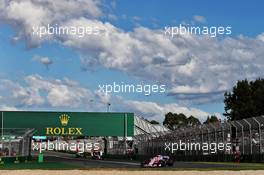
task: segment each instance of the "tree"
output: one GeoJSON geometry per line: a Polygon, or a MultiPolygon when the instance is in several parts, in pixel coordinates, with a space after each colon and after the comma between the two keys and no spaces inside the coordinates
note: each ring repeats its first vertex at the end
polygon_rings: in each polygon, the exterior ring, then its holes
{"type": "Polygon", "coordinates": [[[212,117],[208,116],[206,121],[203,123],[206,124],[218,122],[220,122],[220,121],[215,115],[210,116],[212,117]]]}
{"type": "Polygon", "coordinates": [[[258,79],[254,82],[252,82],[250,83],[252,91],[252,97],[254,104],[253,103],[254,107],[254,116],[259,116],[264,114],[264,79],[258,79]]]}
{"type": "Polygon", "coordinates": [[[191,115],[188,119],[187,117],[187,122],[189,126],[201,125],[199,124],[201,124],[199,120],[200,119],[198,119],[191,115]]]}
{"type": "Polygon", "coordinates": [[[170,112],[166,114],[165,117],[164,122],[163,120],[163,125],[167,126],[169,129],[174,130],[181,127],[192,126],[200,124],[200,121],[196,118],[194,116],[190,116],[188,119],[184,114],[180,113],[181,114],[173,113],[170,112]]]}
{"type": "Polygon", "coordinates": [[[257,116],[262,115],[264,114],[264,79],[257,79],[257,80],[249,82],[248,80],[244,80],[240,81],[237,82],[236,86],[233,87],[232,92],[225,92],[224,97],[225,111],[224,115],[226,116],[228,120],[238,120],[257,116]]]}
{"type": "Polygon", "coordinates": [[[159,124],[159,122],[155,120],[151,120],[150,123],[153,124],[159,124]]]}

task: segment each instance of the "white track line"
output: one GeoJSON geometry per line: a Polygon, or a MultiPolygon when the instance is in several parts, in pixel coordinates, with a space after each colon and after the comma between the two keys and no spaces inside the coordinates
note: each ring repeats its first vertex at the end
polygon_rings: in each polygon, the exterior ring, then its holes
{"type": "MultiPolygon", "coordinates": [[[[97,160],[92,160],[95,161],[105,163],[112,163],[117,164],[132,165],[141,165],[138,163],[128,162],[114,161],[97,160]]],[[[51,156],[61,158],[70,160],[74,160],[87,161],[93,161],[91,160],[82,159],[78,158],[73,158],[61,156],[55,155],[48,155],[51,156]]]]}

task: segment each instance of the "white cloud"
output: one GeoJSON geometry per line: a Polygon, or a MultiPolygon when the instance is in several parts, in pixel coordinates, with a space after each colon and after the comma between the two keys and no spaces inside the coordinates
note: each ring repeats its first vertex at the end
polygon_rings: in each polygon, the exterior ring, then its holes
{"type": "Polygon", "coordinates": [[[71,87],[75,86],[79,86],[79,83],[66,77],[64,79],[65,84],[71,87]]]}
{"type": "Polygon", "coordinates": [[[258,34],[257,39],[258,39],[264,42],[264,33],[263,33],[259,35],[258,34]]]}
{"type": "Polygon", "coordinates": [[[43,1],[39,0],[11,0],[13,1],[4,0],[0,5],[1,12],[0,13],[0,18],[2,15],[2,19],[17,28],[17,33],[16,40],[25,38],[28,42],[28,47],[36,47],[42,42],[48,39],[53,39],[48,36],[41,38],[33,34],[33,26],[51,25],[61,24],[69,19],[78,18],[84,16],[90,19],[98,18],[102,15],[102,11],[99,7],[101,3],[99,0],[63,0],[47,0],[43,1]]]}
{"type": "Polygon", "coordinates": [[[114,21],[118,20],[118,17],[117,16],[113,14],[109,14],[108,17],[108,19],[114,21]]]}
{"type": "Polygon", "coordinates": [[[34,88],[30,87],[24,87],[17,83],[13,82],[9,80],[0,80],[1,84],[0,85],[0,92],[2,96],[2,101],[4,98],[8,106],[9,104],[9,103],[17,105],[39,105],[43,104],[44,100],[38,93],[34,88]]]}
{"type": "MultiPolygon", "coordinates": [[[[164,119],[165,114],[169,112],[178,113],[182,113],[189,117],[190,116],[192,115],[196,117],[201,121],[205,121],[207,117],[211,115],[210,113],[200,110],[200,109],[182,106],[178,104],[174,103],[164,104],[159,104],[155,102],[140,101],[126,100],[121,100],[121,104],[125,109],[129,109],[133,111],[137,114],[142,116],[146,118],[147,117],[151,119],[154,119],[160,121],[161,123],[164,119]]],[[[217,116],[222,118],[222,114],[216,113],[217,116]]]]}
{"type": "Polygon", "coordinates": [[[37,109],[60,110],[65,110],[69,111],[76,110],[81,111],[106,111],[107,105],[109,102],[111,105],[111,111],[133,112],[138,115],[142,115],[143,117],[160,121],[163,121],[165,114],[169,112],[179,113],[183,113],[188,116],[192,115],[198,117],[202,122],[211,114],[198,109],[185,107],[175,103],[165,104],[159,104],[154,102],[127,100],[118,96],[112,96],[106,95],[97,91],[94,92],[89,89],[83,87],[78,83],[67,78],[63,79],[52,79],[43,77],[39,75],[29,75],[25,77],[23,82],[18,83],[8,80],[0,80],[1,83],[0,88],[0,93],[2,97],[0,100],[4,105],[0,106],[0,109],[11,110],[37,109]]]}
{"type": "Polygon", "coordinates": [[[48,68],[52,63],[53,65],[53,61],[48,57],[44,57],[36,55],[37,56],[35,56],[31,59],[34,61],[36,61],[42,64],[48,68]]]}
{"type": "Polygon", "coordinates": [[[0,7],[5,5],[5,10],[1,13],[5,14],[6,18],[11,20],[23,22],[28,25],[29,24],[31,25],[44,24],[62,21],[73,18],[78,18],[84,16],[91,18],[97,18],[101,16],[102,12],[99,7],[101,3],[99,0],[55,0],[57,1],[51,0],[44,0],[46,1],[38,0],[14,0],[2,2],[0,7]]]}
{"type": "Polygon", "coordinates": [[[206,18],[204,16],[198,15],[194,15],[193,18],[194,21],[201,23],[206,23],[206,18]]]}
{"type": "MultiPolygon", "coordinates": [[[[15,0],[14,3],[8,3],[4,11],[5,19],[22,31],[17,33],[26,38],[31,45],[39,44],[43,41],[30,35],[28,31],[33,23],[43,23],[60,21],[60,24],[70,26],[96,26],[103,30],[107,29],[108,33],[101,35],[90,35],[82,38],[72,35],[47,39],[58,41],[64,45],[75,49],[80,52],[84,66],[89,67],[103,66],[107,68],[120,70],[132,76],[138,77],[144,80],[165,84],[170,90],[170,95],[174,95],[178,98],[181,93],[181,101],[185,98],[190,101],[208,102],[222,100],[222,95],[213,96],[217,93],[220,94],[229,89],[240,79],[253,79],[264,76],[264,50],[263,33],[255,38],[242,36],[234,37],[226,37],[221,39],[205,36],[187,35],[178,35],[173,38],[164,35],[164,30],[154,30],[144,27],[139,27],[129,32],[124,31],[107,22],[102,22],[97,19],[102,13],[100,9],[100,2],[94,1],[78,1],[72,6],[72,1],[54,1],[48,0],[44,3],[38,0],[15,0]],[[31,15],[37,9],[36,16],[31,15]],[[26,7],[28,12],[22,12],[26,7]]],[[[203,23],[206,19],[201,16],[193,17],[203,23]]]]}
{"type": "MultiPolygon", "coordinates": [[[[198,99],[200,94],[207,93],[209,98],[211,93],[218,92],[223,92],[230,89],[234,85],[237,80],[248,78],[249,80],[264,76],[264,62],[263,58],[264,52],[264,43],[260,39],[241,36],[234,38],[227,37],[223,39],[211,38],[206,36],[184,35],[180,35],[173,38],[165,37],[162,30],[152,30],[143,27],[137,28],[132,32],[125,32],[115,27],[108,23],[97,22],[97,25],[107,28],[109,35],[96,36],[80,39],[74,36],[68,37],[63,39],[63,43],[68,46],[77,49],[82,55],[83,63],[89,67],[97,65],[120,70],[137,77],[156,82],[164,83],[171,88],[171,92],[176,94],[185,93],[186,97],[188,93],[192,95],[197,94],[198,99]]],[[[81,19],[74,22],[81,23],[85,26],[96,22],[85,19],[81,19]]]]}
{"type": "Polygon", "coordinates": [[[90,92],[86,89],[81,87],[77,84],[73,84],[69,85],[69,80],[65,81],[53,79],[49,80],[42,77],[38,75],[30,75],[24,78],[24,85],[19,84],[9,80],[1,80],[0,91],[2,96],[2,100],[7,104],[24,107],[33,106],[42,106],[48,104],[49,106],[54,107],[77,107],[84,102],[90,98],[90,92]]]}
{"type": "Polygon", "coordinates": [[[18,109],[17,108],[12,106],[0,105],[0,111],[17,111],[18,109]]]}
{"type": "Polygon", "coordinates": [[[49,80],[42,77],[38,75],[30,75],[25,78],[25,80],[32,89],[36,89],[37,92],[44,91],[47,93],[46,99],[47,98],[48,103],[53,107],[78,107],[83,103],[84,103],[89,100],[92,96],[90,91],[86,89],[81,87],[80,88],[78,84],[71,83],[69,86],[69,80],[64,81],[56,79],[55,80],[53,79],[49,80]]]}
{"type": "MultiPolygon", "coordinates": [[[[5,1],[0,1],[0,10],[2,11],[6,5],[5,6],[5,1]]],[[[1,16],[1,11],[0,14],[1,16]]]]}

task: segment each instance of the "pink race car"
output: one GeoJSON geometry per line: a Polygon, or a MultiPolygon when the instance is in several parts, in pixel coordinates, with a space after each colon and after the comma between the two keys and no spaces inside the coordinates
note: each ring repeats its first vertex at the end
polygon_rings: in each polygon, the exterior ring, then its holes
{"type": "Polygon", "coordinates": [[[168,156],[167,156],[158,155],[154,157],[141,163],[141,167],[146,167],[144,168],[151,167],[160,167],[173,166],[173,162],[174,163],[172,159],[168,156]]]}

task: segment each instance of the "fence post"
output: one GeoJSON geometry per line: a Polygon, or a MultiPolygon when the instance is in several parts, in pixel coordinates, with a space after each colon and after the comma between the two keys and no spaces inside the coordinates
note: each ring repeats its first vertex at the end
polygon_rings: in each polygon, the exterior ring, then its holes
{"type": "MultiPolygon", "coordinates": [[[[210,138],[209,134],[209,130],[206,126],[207,132],[208,143],[210,146],[210,138]]],[[[211,154],[210,150],[209,153],[210,154],[211,154]]]]}
{"type": "MultiPolygon", "coordinates": [[[[186,139],[187,135],[185,129],[184,131],[185,143],[186,145],[187,141],[187,137],[186,139]]],[[[186,155],[186,148],[185,150],[185,157],[186,155]]]]}
{"type": "Polygon", "coordinates": [[[242,124],[238,121],[235,121],[241,126],[242,130],[242,148],[243,148],[242,152],[244,155],[244,128],[242,124]]]}
{"type": "Polygon", "coordinates": [[[253,150],[251,149],[253,149],[252,146],[252,139],[251,128],[251,124],[245,119],[243,119],[249,126],[250,140],[250,154],[252,155],[253,150]]]}
{"type": "Polygon", "coordinates": [[[262,151],[261,148],[262,148],[261,141],[261,125],[259,121],[255,118],[253,117],[252,119],[258,123],[259,139],[259,151],[260,155],[262,151]]]}

